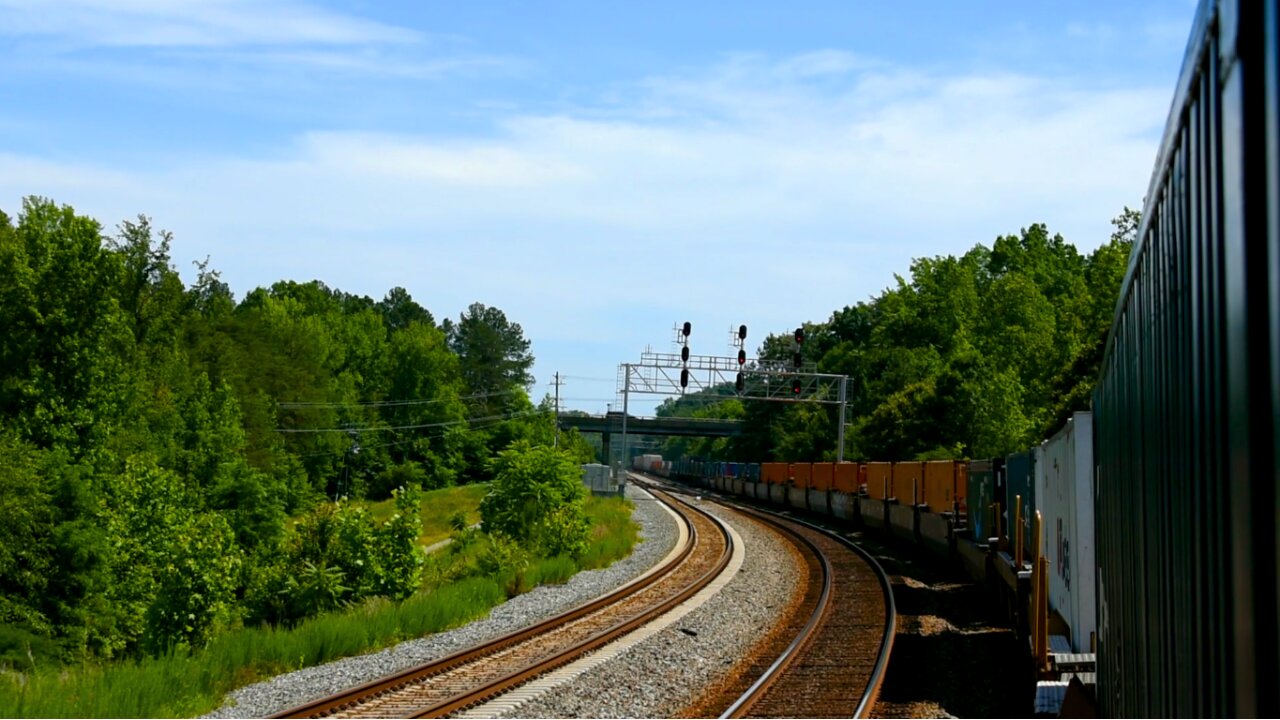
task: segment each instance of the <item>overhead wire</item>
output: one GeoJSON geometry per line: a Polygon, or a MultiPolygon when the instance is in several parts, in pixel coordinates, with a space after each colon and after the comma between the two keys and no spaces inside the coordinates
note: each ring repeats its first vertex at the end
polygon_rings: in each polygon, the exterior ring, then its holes
{"type": "Polygon", "coordinates": [[[278,407],[288,409],[330,408],[361,407],[391,407],[435,404],[452,400],[465,400],[478,399],[513,394],[520,391],[515,389],[482,393],[465,396],[425,399],[384,401],[344,402],[317,402],[291,401],[277,402],[278,407]]]}
{"type": "Polygon", "coordinates": [[[535,408],[534,410],[513,413],[433,423],[393,426],[377,426],[358,428],[345,427],[341,428],[276,428],[276,432],[293,434],[308,433],[327,433],[376,432],[402,430],[411,430],[444,427],[487,420],[503,420],[552,412],[548,410],[535,408]]]}

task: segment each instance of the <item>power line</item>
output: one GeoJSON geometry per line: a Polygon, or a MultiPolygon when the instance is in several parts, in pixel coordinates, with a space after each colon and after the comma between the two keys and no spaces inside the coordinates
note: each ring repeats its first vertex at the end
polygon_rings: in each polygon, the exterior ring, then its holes
{"type": "Polygon", "coordinates": [[[304,402],[298,401],[278,402],[276,406],[287,409],[366,407],[378,407],[424,405],[432,404],[454,400],[467,400],[514,394],[519,391],[509,390],[475,394],[467,396],[412,400],[384,401],[350,402],[337,403],[331,402],[304,402]]]}
{"type": "Polygon", "coordinates": [[[460,420],[434,423],[397,426],[352,428],[277,428],[275,432],[286,433],[339,433],[362,432],[373,432],[422,429],[445,427],[478,421],[511,419],[549,412],[538,409],[502,415],[496,415],[478,418],[468,418],[460,420]]]}
{"type": "MultiPolygon", "coordinates": [[[[388,443],[381,443],[369,445],[360,445],[361,449],[373,449],[387,447],[395,447],[408,444],[422,440],[443,437],[444,433],[429,433],[415,437],[388,443]]],[[[347,449],[302,454],[297,456],[302,458],[344,454],[351,451],[348,447],[347,449]]],[[[478,425],[472,427],[478,428],[489,427],[497,423],[496,421],[478,425]]],[[[477,419],[478,424],[482,419],[477,419]]]]}

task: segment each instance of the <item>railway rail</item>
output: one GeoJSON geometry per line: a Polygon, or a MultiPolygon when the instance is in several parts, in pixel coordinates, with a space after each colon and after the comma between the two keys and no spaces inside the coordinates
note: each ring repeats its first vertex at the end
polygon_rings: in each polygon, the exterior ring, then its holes
{"type": "Polygon", "coordinates": [[[661,567],[599,599],[519,631],[350,690],[295,707],[272,717],[440,717],[485,701],[559,667],[634,630],[684,601],[716,578],[728,564],[733,551],[731,534],[719,519],[694,507],[667,497],[663,500],[683,518],[686,541],[678,553],[661,567]]]}
{"type": "Polygon", "coordinates": [[[806,612],[797,614],[790,643],[778,653],[761,655],[744,676],[756,679],[741,695],[725,697],[721,703],[732,701],[720,717],[867,717],[872,710],[882,682],[896,630],[896,613],[889,579],[874,558],[844,538],[810,524],[732,503],[732,507],[779,531],[799,548],[808,560],[810,579],[804,603],[806,612]]]}

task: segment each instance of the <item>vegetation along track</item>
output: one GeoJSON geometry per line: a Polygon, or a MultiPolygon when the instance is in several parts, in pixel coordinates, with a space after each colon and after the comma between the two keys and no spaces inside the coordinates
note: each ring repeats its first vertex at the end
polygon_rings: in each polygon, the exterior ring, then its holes
{"type": "Polygon", "coordinates": [[[658,497],[679,512],[687,530],[687,540],[676,556],[657,570],[601,598],[527,628],[406,671],[286,711],[273,717],[439,717],[487,700],[565,664],[633,630],[679,604],[712,581],[725,569],[733,552],[731,536],[723,524],[710,515],[667,497],[658,497]]]}
{"type": "Polygon", "coordinates": [[[741,686],[727,686],[717,706],[715,697],[699,702],[700,708],[729,706],[721,717],[868,717],[878,695],[896,631],[896,613],[889,578],[874,558],[848,540],[805,522],[732,504],[734,508],[772,527],[795,544],[809,563],[809,588],[804,599],[806,612],[791,613],[791,633],[777,633],[771,640],[780,647],[790,637],[790,644],[778,652],[758,652],[743,676],[756,681],[738,696],[741,686]]]}

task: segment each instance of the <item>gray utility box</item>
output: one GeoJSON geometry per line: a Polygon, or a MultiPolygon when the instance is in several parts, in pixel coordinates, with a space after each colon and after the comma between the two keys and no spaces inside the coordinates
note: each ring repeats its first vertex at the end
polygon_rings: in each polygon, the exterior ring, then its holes
{"type": "Polygon", "coordinates": [[[617,495],[622,493],[624,483],[617,481],[613,478],[612,468],[606,465],[598,464],[588,464],[582,466],[583,474],[583,483],[594,495],[617,495]]]}

